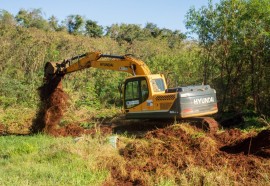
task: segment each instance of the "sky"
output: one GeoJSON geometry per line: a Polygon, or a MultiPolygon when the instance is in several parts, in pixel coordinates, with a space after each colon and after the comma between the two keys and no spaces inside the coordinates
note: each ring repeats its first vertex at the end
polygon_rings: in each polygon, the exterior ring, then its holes
{"type": "MultiPolygon", "coordinates": [[[[138,24],[144,27],[146,23],[154,23],[160,28],[165,28],[173,30],[179,30],[184,33],[186,31],[184,22],[186,14],[191,7],[198,9],[203,6],[207,6],[209,0],[0,0],[0,10],[6,10],[15,16],[21,8],[28,10],[40,8],[43,13],[43,17],[47,19],[53,15],[58,18],[59,22],[65,20],[67,16],[77,14],[83,16],[85,19],[89,19],[95,21],[100,25],[105,27],[117,23],[138,24]]],[[[214,4],[219,2],[221,0],[211,0],[214,4]]]]}

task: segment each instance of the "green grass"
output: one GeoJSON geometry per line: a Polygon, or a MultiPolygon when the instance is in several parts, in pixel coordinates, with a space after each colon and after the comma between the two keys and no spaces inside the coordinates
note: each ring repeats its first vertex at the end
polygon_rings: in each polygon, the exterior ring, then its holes
{"type": "MultiPolygon", "coordinates": [[[[102,168],[98,169],[95,165],[95,159],[91,154],[91,144],[85,143],[83,144],[79,143],[75,143],[73,139],[69,138],[54,138],[44,135],[37,135],[33,136],[4,136],[0,137],[0,184],[3,185],[101,185],[108,176],[108,171],[102,168]]],[[[97,143],[94,139],[92,143],[97,143]]]]}

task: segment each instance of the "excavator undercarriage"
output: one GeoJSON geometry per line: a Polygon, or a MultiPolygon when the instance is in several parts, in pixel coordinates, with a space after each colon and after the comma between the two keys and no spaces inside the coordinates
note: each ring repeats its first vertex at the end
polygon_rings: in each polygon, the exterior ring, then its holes
{"type": "Polygon", "coordinates": [[[182,119],[175,119],[177,120],[171,119],[127,119],[124,114],[119,116],[115,117],[111,120],[104,125],[112,127],[117,134],[118,131],[123,131],[123,128],[126,128],[127,130],[132,129],[132,131],[136,131],[132,128],[136,128],[136,130],[142,131],[149,128],[154,128],[152,129],[158,128],[162,128],[170,125],[175,124],[187,123],[206,132],[211,134],[215,134],[218,130],[219,128],[219,124],[214,118],[210,117],[198,117],[182,119]]]}

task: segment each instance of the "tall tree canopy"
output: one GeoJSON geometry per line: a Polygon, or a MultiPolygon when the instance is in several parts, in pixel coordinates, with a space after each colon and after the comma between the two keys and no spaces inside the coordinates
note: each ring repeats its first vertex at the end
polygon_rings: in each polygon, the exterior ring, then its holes
{"type": "Polygon", "coordinates": [[[84,24],[84,20],[82,16],[78,15],[69,15],[67,18],[66,23],[67,21],[67,28],[69,33],[71,34],[75,34],[75,35],[80,33],[83,31],[81,30],[84,24]]]}
{"type": "Polygon", "coordinates": [[[87,20],[85,24],[85,34],[88,36],[97,38],[95,37],[101,37],[103,34],[103,27],[98,25],[96,21],[88,20],[87,20]]]}
{"type": "Polygon", "coordinates": [[[29,28],[30,27],[34,27],[39,29],[48,30],[49,26],[47,21],[43,18],[41,9],[33,9],[29,11],[24,9],[21,9],[18,13],[15,18],[16,18],[17,22],[22,26],[29,28]]]}

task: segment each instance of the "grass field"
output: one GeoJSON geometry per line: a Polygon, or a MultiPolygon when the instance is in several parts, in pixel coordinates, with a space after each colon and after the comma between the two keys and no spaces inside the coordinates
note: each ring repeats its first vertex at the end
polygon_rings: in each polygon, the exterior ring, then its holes
{"type": "MultiPolygon", "coordinates": [[[[0,185],[100,185],[108,176],[109,171],[105,169],[97,167],[95,158],[102,148],[106,148],[106,143],[104,146],[100,146],[96,140],[89,140],[83,143],[77,142],[75,143],[74,139],[70,138],[56,138],[45,135],[36,135],[32,136],[0,136],[0,147],[1,145],[0,154],[0,185]]],[[[107,153],[112,153],[108,151],[113,150],[109,145],[107,153]]]]}

